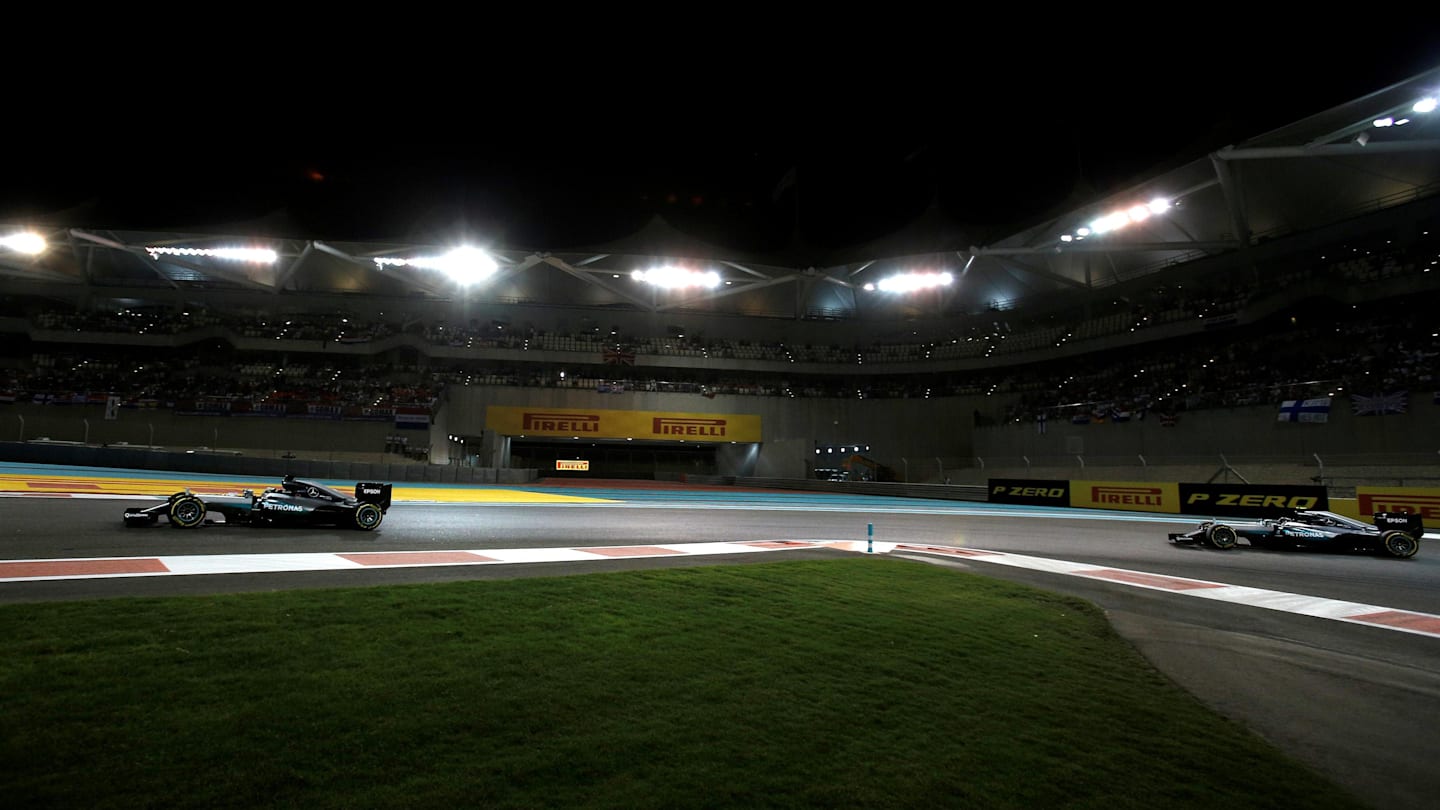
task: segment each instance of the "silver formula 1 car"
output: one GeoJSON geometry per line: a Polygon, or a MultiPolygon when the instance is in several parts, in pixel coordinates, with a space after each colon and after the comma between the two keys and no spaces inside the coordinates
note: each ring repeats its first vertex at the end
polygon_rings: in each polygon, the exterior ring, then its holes
{"type": "Polygon", "coordinates": [[[164,503],[144,508],[126,508],[123,522],[128,528],[155,525],[163,515],[173,528],[195,528],[210,522],[207,515],[220,514],[225,524],[272,525],[328,525],[371,531],[379,527],[392,502],[392,484],[361,482],[356,484],[353,497],[317,482],[286,476],[279,487],[267,487],[263,491],[245,490],[237,494],[199,496],[187,490],[170,495],[164,503]]]}
{"type": "Polygon", "coordinates": [[[1228,520],[1220,518],[1203,521],[1196,529],[1182,533],[1169,533],[1171,543],[1191,545],[1205,545],[1224,550],[1235,548],[1243,540],[1251,547],[1280,550],[1299,549],[1349,551],[1383,554],[1398,558],[1410,558],[1417,553],[1424,529],[1421,517],[1412,513],[1390,512],[1375,513],[1373,525],[1329,511],[1298,510],[1278,518],[1228,520]]]}

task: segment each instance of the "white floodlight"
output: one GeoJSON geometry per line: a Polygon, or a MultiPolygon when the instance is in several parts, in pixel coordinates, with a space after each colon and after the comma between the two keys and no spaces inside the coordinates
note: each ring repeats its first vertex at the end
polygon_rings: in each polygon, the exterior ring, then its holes
{"type": "Polygon", "coordinates": [[[1076,235],[1082,238],[1093,234],[1097,235],[1120,229],[1134,222],[1141,222],[1153,215],[1162,213],[1171,207],[1171,201],[1161,198],[1156,198],[1146,204],[1135,204],[1123,210],[1115,211],[1100,217],[1090,223],[1088,228],[1077,229],[1076,235]]]}
{"type": "Polygon", "coordinates": [[[148,246],[145,249],[152,259],[158,260],[159,255],[168,255],[190,257],[200,257],[265,264],[272,264],[279,259],[277,252],[267,248],[208,248],[148,246]]]}
{"type": "Polygon", "coordinates": [[[1090,224],[1091,231],[1098,234],[1105,233],[1123,226],[1129,222],[1128,217],[1122,213],[1114,213],[1101,217],[1090,224]]]}
{"type": "Polygon", "coordinates": [[[396,257],[373,257],[372,260],[378,268],[411,266],[419,268],[439,271],[459,284],[467,286],[484,280],[496,272],[498,265],[493,258],[480,249],[468,246],[463,246],[454,249],[441,256],[435,257],[400,258],[396,257]]]}
{"type": "Polygon", "coordinates": [[[467,246],[463,246],[453,250],[433,261],[432,268],[440,271],[461,285],[469,285],[483,280],[497,271],[498,265],[489,255],[479,249],[467,246]]]}
{"type": "Polygon", "coordinates": [[[1437,100],[1433,97],[1426,97],[1416,102],[1412,108],[1412,112],[1423,113],[1428,113],[1433,111],[1437,105],[1437,100]]]}
{"type": "Polygon", "coordinates": [[[904,273],[882,279],[878,284],[878,289],[884,292],[904,293],[944,286],[953,283],[953,276],[947,272],[925,272],[923,273],[904,273]]]}
{"type": "Polygon", "coordinates": [[[33,232],[19,232],[0,238],[0,246],[19,253],[34,255],[41,253],[49,246],[42,236],[33,232]]]}
{"type": "Polygon", "coordinates": [[[1068,243],[1073,241],[1074,237],[1069,234],[1065,234],[1060,237],[1060,241],[1068,243]]]}
{"type": "Polygon", "coordinates": [[[692,287],[701,287],[712,289],[720,285],[721,279],[718,273],[714,271],[701,272],[673,266],[663,266],[647,270],[637,270],[631,274],[635,280],[651,284],[664,289],[672,289],[692,287]]]}
{"type": "Polygon", "coordinates": [[[1389,116],[1384,118],[1378,119],[1373,122],[1373,126],[1379,128],[1384,128],[1393,126],[1395,120],[1389,116]]]}

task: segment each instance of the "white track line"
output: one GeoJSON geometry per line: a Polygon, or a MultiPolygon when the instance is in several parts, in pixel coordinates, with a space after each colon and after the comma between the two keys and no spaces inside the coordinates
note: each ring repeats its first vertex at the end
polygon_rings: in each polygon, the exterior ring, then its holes
{"type": "Polygon", "coordinates": [[[1104,581],[1124,585],[1440,638],[1440,616],[1377,606],[1117,568],[971,548],[864,541],[778,540],[729,543],[723,542],[595,547],[264,554],[186,555],[145,557],[0,560],[0,584],[10,582],[153,576],[352,570],[384,568],[592,561],[606,559],[737,554],[781,550],[829,548],[861,553],[911,552],[961,557],[971,560],[1104,581]]]}
{"type": "Polygon", "coordinates": [[[400,551],[364,551],[333,553],[311,553],[180,555],[133,557],[0,560],[0,583],[28,581],[241,573],[264,573],[375,569],[379,568],[569,562],[680,556],[705,556],[823,548],[818,544],[801,541],[757,541],[586,547],[400,551]]]}
{"type": "MultiPolygon", "coordinates": [[[[1381,606],[1232,585],[1217,582],[978,549],[923,545],[876,543],[876,552],[914,552],[959,557],[975,561],[1080,577],[1117,584],[1242,605],[1440,638],[1440,615],[1393,609],[1381,606]]],[[[863,544],[854,541],[852,550],[864,551],[863,544]]]]}

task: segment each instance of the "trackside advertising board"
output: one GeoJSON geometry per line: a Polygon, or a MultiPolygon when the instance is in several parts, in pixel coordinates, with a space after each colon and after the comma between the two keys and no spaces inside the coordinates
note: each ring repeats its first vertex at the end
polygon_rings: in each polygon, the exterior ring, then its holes
{"type": "Polygon", "coordinates": [[[1179,513],[1179,501],[1178,484],[1163,482],[1070,481],[1071,505],[1075,507],[1148,512],[1179,513]]]}
{"type": "Polygon", "coordinates": [[[486,429],[508,436],[568,437],[701,442],[761,442],[761,420],[758,415],[740,414],[711,414],[595,409],[489,406],[486,415],[486,429]]]}
{"type": "Polygon", "coordinates": [[[1328,491],[1323,486],[1295,485],[1195,484],[1179,483],[1179,488],[1182,514],[1246,517],[1276,517],[1290,510],[1329,510],[1328,491]]]}
{"type": "Polygon", "coordinates": [[[1363,486],[1357,488],[1357,500],[1358,510],[1363,519],[1367,519],[1377,512],[1406,512],[1419,515],[1427,527],[1440,526],[1440,489],[1433,488],[1381,487],[1363,486]]]}
{"type": "Polygon", "coordinates": [[[1042,506],[1065,507],[1070,506],[1069,493],[1070,481],[1060,480],[1011,479],[993,479],[989,480],[989,502],[998,503],[1042,506]]]}
{"type": "MultiPolygon", "coordinates": [[[[1163,482],[1082,481],[1019,479],[989,479],[989,501],[1000,503],[1235,517],[1275,517],[1291,509],[1325,510],[1330,508],[1327,490],[1320,486],[1222,484],[1195,484],[1163,482]]],[[[1377,511],[1414,511],[1440,522],[1440,491],[1391,488],[1374,496],[1377,511]]]]}

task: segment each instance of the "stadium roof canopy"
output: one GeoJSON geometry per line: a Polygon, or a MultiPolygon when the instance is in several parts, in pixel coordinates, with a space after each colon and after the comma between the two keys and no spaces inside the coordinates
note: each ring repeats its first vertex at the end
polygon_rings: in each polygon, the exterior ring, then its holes
{"type": "Polygon", "coordinates": [[[0,291],[83,302],[121,299],[274,302],[288,296],[325,305],[365,300],[537,304],[629,312],[707,312],[783,318],[875,319],[958,315],[1105,292],[1122,283],[1147,281],[1199,258],[1228,256],[1244,268],[1254,247],[1379,212],[1434,206],[1440,186],[1440,113],[1420,102],[1440,96],[1440,66],[1339,106],[1193,159],[1103,198],[1055,212],[997,238],[947,218],[937,207],[881,241],[829,252],[817,262],[787,260],[784,252],[757,256],[704,242],[658,217],[625,238],[581,247],[479,244],[496,261],[497,271],[479,284],[461,285],[413,260],[439,256],[456,245],[332,241],[274,237],[286,224],[266,221],[236,223],[202,233],[99,229],[62,215],[0,225],[0,237],[31,228],[50,245],[38,255],[0,249],[0,291]],[[635,280],[634,272],[664,266],[715,272],[721,280],[713,289],[662,290],[635,280]],[[901,271],[948,271],[953,284],[905,296],[866,289],[881,279],[901,271]],[[274,250],[274,261],[235,260],[212,253],[237,248],[274,250]]]}

